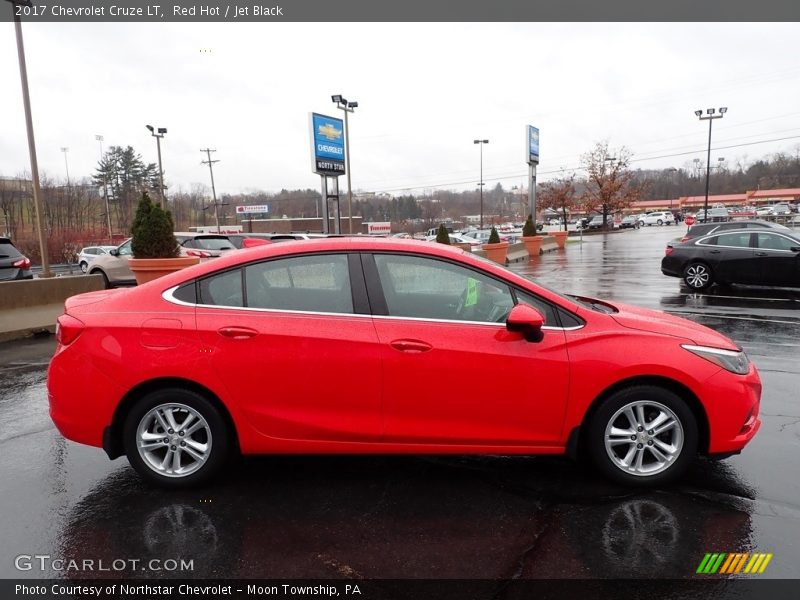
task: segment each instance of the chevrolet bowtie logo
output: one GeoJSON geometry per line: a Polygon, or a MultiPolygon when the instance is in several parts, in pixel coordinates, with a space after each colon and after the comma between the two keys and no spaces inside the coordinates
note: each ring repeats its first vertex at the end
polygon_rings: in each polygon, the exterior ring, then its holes
{"type": "Polygon", "coordinates": [[[342,130],[335,127],[329,123],[319,126],[318,129],[319,133],[327,139],[331,141],[341,138],[342,134],[342,130]]]}

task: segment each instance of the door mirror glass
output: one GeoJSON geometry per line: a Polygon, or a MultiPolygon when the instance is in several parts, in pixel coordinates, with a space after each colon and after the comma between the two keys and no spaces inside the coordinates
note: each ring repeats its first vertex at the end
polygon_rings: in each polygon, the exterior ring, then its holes
{"type": "Polygon", "coordinates": [[[506,321],[506,327],[508,331],[522,333],[523,337],[528,341],[535,342],[541,341],[543,336],[542,327],[545,320],[543,315],[536,309],[525,304],[518,304],[512,308],[506,321]]]}
{"type": "Polygon", "coordinates": [[[109,255],[110,254],[114,256],[118,256],[119,254],[119,253],[118,249],[114,248],[109,251],[109,255]]]}

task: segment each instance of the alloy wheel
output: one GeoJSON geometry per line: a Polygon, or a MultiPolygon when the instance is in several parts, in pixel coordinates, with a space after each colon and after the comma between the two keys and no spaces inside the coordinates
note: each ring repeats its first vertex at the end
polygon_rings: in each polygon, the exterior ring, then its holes
{"type": "Polygon", "coordinates": [[[187,405],[178,403],[165,403],[157,406],[146,413],[139,422],[136,432],[136,444],[139,455],[146,466],[158,474],[166,477],[177,478],[185,477],[199,470],[211,456],[212,442],[211,428],[201,413],[187,405]]]}
{"type": "Polygon", "coordinates": [[[684,279],[688,286],[697,289],[701,289],[709,285],[711,278],[710,270],[703,264],[698,263],[689,266],[686,270],[684,279]]]}
{"type": "Polygon", "coordinates": [[[669,468],[679,457],[684,444],[684,430],[679,418],[670,408],[658,402],[646,400],[640,400],[626,404],[616,411],[606,425],[604,439],[605,449],[612,463],[623,472],[636,476],[651,476],[662,472],[669,468]]]}

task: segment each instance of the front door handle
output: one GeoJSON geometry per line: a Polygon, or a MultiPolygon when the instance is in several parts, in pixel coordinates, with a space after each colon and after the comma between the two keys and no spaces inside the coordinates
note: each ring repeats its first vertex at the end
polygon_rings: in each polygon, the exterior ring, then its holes
{"type": "Polygon", "coordinates": [[[756,256],[766,256],[769,254],[765,252],[758,252],[757,251],[756,256]]]}
{"type": "Polygon", "coordinates": [[[712,250],[711,249],[710,254],[718,254],[722,251],[718,250],[712,250]]]}
{"type": "Polygon", "coordinates": [[[406,339],[391,341],[390,346],[399,351],[413,354],[426,352],[432,349],[431,345],[423,341],[406,339]]]}
{"type": "Polygon", "coordinates": [[[218,330],[218,333],[224,337],[236,340],[248,339],[256,336],[259,333],[253,329],[242,327],[223,327],[218,330]]]}

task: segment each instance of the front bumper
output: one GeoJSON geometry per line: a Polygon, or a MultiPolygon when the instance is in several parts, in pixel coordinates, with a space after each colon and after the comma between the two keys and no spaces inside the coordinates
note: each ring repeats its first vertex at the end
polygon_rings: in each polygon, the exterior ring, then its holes
{"type": "Polygon", "coordinates": [[[703,383],[703,403],[706,408],[709,424],[709,441],[708,454],[736,453],[752,440],[761,426],[759,415],[762,386],[759,374],[755,366],[751,365],[750,372],[744,376],[738,375],[722,370],[703,383]]]}

